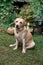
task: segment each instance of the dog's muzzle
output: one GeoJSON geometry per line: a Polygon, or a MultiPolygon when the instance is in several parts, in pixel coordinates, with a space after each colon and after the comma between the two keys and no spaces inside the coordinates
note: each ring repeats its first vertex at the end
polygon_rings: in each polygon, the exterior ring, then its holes
{"type": "Polygon", "coordinates": [[[16,24],[16,28],[19,29],[20,29],[18,24],[17,26],[16,24]]]}

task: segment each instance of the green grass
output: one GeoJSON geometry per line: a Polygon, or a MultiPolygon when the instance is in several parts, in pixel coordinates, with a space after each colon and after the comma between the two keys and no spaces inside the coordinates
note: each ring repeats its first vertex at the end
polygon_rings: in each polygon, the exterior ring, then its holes
{"type": "Polygon", "coordinates": [[[36,46],[34,50],[26,50],[28,51],[24,54],[22,54],[21,49],[22,48],[18,48],[18,49],[14,51],[13,48],[9,48],[9,45],[15,43],[15,39],[13,35],[9,35],[7,34],[3,31],[4,32],[0,32],[0,65],[43,65],[43,35],[33,35],[34,40],[36,44],[36,46]]]}

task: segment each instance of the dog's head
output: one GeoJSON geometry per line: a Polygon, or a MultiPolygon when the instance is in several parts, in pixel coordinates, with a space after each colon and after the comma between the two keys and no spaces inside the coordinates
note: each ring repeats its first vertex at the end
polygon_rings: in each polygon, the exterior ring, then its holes
{"type": "Polygon", "coordinates": [[[13,22],[15,23],[15,27],[18,29],[20,29],[27,25],[27,24],[24,19],[20,18],[18,18],[13,22]]]}

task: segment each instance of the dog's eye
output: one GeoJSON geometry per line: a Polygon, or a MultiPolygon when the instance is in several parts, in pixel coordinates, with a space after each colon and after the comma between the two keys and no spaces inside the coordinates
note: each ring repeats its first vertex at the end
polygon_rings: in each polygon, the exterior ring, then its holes
{"type": "Polygon", "coordinates": [[[22,22],[19,23],[22,24],[22,22]]]}
{"type": "Polygon", "coordinates": [[[17,20],[16,22],[18,22],[17,20]]]}

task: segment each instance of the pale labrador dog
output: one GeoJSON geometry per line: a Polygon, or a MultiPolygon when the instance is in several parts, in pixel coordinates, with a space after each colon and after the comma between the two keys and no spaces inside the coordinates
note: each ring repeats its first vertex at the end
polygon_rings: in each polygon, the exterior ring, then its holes
{"type": "Polygon", "coordinates": [[[10,45],[10,47],[14,46],[16,47],[12,49],[16,50],[18,48],[18,44],[22,43],[22,53],[26,53],[26,50],[34,47],[35,46],[35,42],[33,40],[32,35],[29,30],[30,29],[27,29],[26,25],[27,27],[27,25],[24,19],[20,18],[18,18],[14,21],[15,25],[14,32],[16,40],[16,43],[12,45],[10,45]]]}

